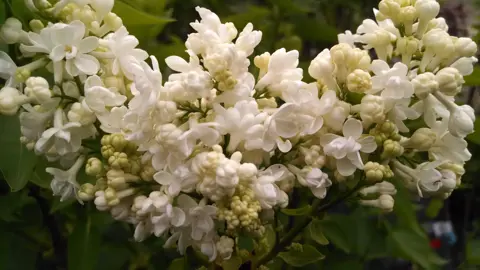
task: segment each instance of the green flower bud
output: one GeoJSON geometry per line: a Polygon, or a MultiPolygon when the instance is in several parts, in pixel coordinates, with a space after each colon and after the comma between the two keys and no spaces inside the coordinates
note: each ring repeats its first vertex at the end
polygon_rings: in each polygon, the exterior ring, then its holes
{"type": "Polygon", "coordinates": [[[90,183],[86,183],[82,185],[81,185],[79,190],[78,192],[78,196],[81,200],[86,201],[92,200],[96,191],[95,187],[91,184],[90,183]]]}
{"type": "Polygon", "coordinates": [[[104,158],[108,160],[112,155],[116,152],[114,147],[110,145],[106,145],[101,147],[101,153],[104,158]]]}
{"type": "Polygon", "coordinates": [[[399,142],[395,141],[388,139],[390,140],[386,140],[383,145],[383,152],[380,157],[384,159],[389,158],[401,156],[404,152],[404,149],[400,144],[399,142]]]}
{"type": "Polygon", "coordinates": [[[383,180],[384,176],[384,166],[376,162],[367,162],[364,167],[364,171],[365,173],[366,179],[369,183],[373,183],[380,182],[383,180]]]}
{"type": "Polygon", "coordinates": [[[419,151],[427,151],[432,147],[435,142],[437,138],[437,136],[435,132],[428,128],[421,128],[417,130],[416,130],[409,140],[408,139],[404,145],[405,147],[412,148],[419,151]]]}
{"type": "Polygon", "coordinates": [[[116,152],[108,158],[108,164],[114,169],[119,169],[128,168],[130,167],[129,160],[127,154],[126,154],[122,152],[116,152]]]}
{"type": "Polygon", "coordinates": [[[111,144],[111,139],[112,135],[104,135],[101,140],[101,145],[104,146],[110,146],[111,144]]]}
{"type": "Polygon", "coordinates": [[[128,143],[128,140],[127,142],[122,134],[112,134],[111,136],[111,140],[110,144],[119,152],[123,152],[123,151],[125,147],[128,143]]]}

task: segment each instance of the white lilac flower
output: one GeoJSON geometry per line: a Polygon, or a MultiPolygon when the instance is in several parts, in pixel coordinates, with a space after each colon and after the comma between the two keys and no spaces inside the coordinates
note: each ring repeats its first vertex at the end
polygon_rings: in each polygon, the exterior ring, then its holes
{"type": "Polygon", "coordinates": [[[263,124],[268,114],[259,111],[257,103],[254,101],[240,101],[232,108],[225,109],[225,108],[218,104],[214,104],[214,107],[216,115],[215,122],[219,124],[217,128],[221,135],[230,134],[230,140],[226,150],[233,153],[241,143],[244,142],[244,146],[246,150],[261,149],[263,144],[262,138],[264,131],[264,126],[263,124]]]}
{"type": "Polygon", "coordinates": [[[77,192],[80,186],[76,180],[77,174],[82,167],[84,162],[85,158],[84,156],[80,156],[76,161],[74,165],[66,171],[59,169],[50,167],[46,168],[46,172],[50,174],[54,177],[50,185],[54,195],[57,196],[61,196],[60,201],[64,201],[69,198],[76,197],[81,204],[82,202],[77,196],[77,192]]]}
{"type": "Polygon", "coordinates": [[[396,63],[391,69],[385,61],[379,60],[374,60],[371,66],[371,70],[376,74],[372,78],[372,90],[368,92],[374,94],[381,92],[381,97],[388,99],[396,99],[410,98],[414,93],[414,89],[412,84],[407,76],[409,70],[407,66],[400,62],[396,63]]]}
{"type": "Polygon", "coordinates": [[[270,57],[268,65],[268,70],[266,74],[258,81],[256,85],[256,89],[261,89],[268,88],[269,91],[273,91],[275,93],[281,93],[286,86],[290,82],[300,81],[303,77],[303,70],[297,67],[299,62],[298,58],[299,54],[297,50],[287,51],[283,48],[274,52],[270,57]]]}
{"type": "Polygon", "coordinates": [[[252,183],[252,188],[255,194],[255,198],[259,201],[263,209],[270,209],[277,205],[280,205],[280,207],[285,207],[288,203],[288,195],[277,186],[276,182],[277,182],[284,178],[286,171],[283,166],[281,166],[277,165],[273,165],[263,171],[259,172],[257,179],[252,183]]]}
{"type": "Polygon", "coordinates": [[[178,206],[184,210],[187,217],[186,221],[192,229],[191,235],[192,239],[196,241],[200,241],[210,234],[214,229],[215,225],[214,220],[217,211],[217,207],[210,205],[206,204],[207,199],[205,198],[198,203],[188,195],[182,194],[177,199],[178,206]]]}
{"type": "Polygon", "coordinates": [[[122,25],[117,31],[106,36],[104,40],[110,51],[107,55],[111,54],[114,59],[112,71],[114,75],[124,74],[127,78],[132,80],[135,66],[143,61],[148,58],[148,54],[143,50],[136,48],[138,46],[139,42],[137,38],[129,34],[126,28],[122,25]]]}
{"type": "Polygon", "coordinates": [[[84,98],[83,103],[94,112],[98,114],[107,113],[107,107],[113,107],[122,105],[128,98],[118,93],[116,89],[109,89],[105,87],[101,78],[95,75],[96,76],[91,76],[86,80],[84,85],[85,89],[85,100],[84,98]]]}
{"type": "Polygon", "coordinates": [[[68,153],[76,152],[81,146],[81,134],[79,134],[81,124],[77,122],[71,122],[65,123],[65,114],[62,108],[59,108],[55,111],[53,123],[53,127],[43,132],[41,136],[38,140],[35,146],[35,151],[39,153],[44,153],[48,151],[53,147],[55,147],[55,151],[60,155],[64,155],[68,153]]]}
{"type": "Polygon", "coordinates": [[[186,220],[186,216],[184,211],[180,208],[170,205],[172,204],[167,204],[164,210],[164,212],[159,215],[154,215],[151,217],[151,221],[153,228],[153,232],[157,237],[162,235],[168,230],[172,227],[179,227],[184,224],[186,220]]]}
{"type": "Polygon", "coordinates": [[[154,180],[166,188],[166,192],[169,196],[173,197],[178,196],[182,192],[188,193],[193,191],[198,181],[198,177],[194,174],[188,166],[182,165],[177,167],[173,173],[170,173],[166,171],[161,171],[157,172],[154,176],[154,180]]]}
{"type": "Polygon", "coordinates": [[[335,158],[337,169],[341,175],[346,176],[352,175],[356,169],[363,169],[364,164],[360,155],[360,152],[367,153],[372,153],[376,148],[376,144],[373,136],[367,136],[362,138],[363,128],[362,123],[358,120],[349,117],[343,126],[343,137],[338,135],[329,133],[329,134],[322,135],[320,143],[324,148],[324,153],[335,158]]]}
{"type": "Polygon", "coordinates": [[[6,82],[5,81],[5,86],[15,87],[15,79],[14,77],[17,69],[17,66],[7,53],[0,51],[0,78],[4,79],[6,82]]]}

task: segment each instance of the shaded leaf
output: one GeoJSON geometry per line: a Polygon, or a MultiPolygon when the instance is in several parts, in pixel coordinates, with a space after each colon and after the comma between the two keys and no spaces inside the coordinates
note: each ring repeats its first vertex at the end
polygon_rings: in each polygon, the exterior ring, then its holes
{"type": "Polygon", "coordinates": [[[94,268],[97,263],[101,241],[101,235],[97,229],[92,224],[90,216],[86,216],[86,220],[79,220],[76,222],[74,230],[68,238],[68,270],[89,270],[94,268]]]}
{"type": "Polygon", "coordinates": [[[132,6],[124,1],[116,1],[112,12],[116,13],[120,17],[122,18],[124,25],[128,26],[141,25],[154,25],[165,24],[173,21],[171,18],[159,17],[145,12],[132,6]]]}
{"type": "Polygon", "coordinates": [[[323,233],[328,240],[338,248],[342,250],[347,253],[350,253],[352,246],[350,240],[349,242],[349,237],[348,232],[342,229],[342,224],[346,224],[343,226],[351,226],[351,224],[347,217],[339,215],[331,215],[329,219],[322,220],[320,224],[322,228],[323,233]]]}
{"type": "Polygon", "coordinates": [[[102,270],[113,270],[122,269],[127,264],[131,254],[127,247],[116,245],[110,244],[108,245],[102,245],[97,263],[95,269],[102,270]]]}
{"type": "Polygon", "coordinates": [[[5,229],[0,227],[0,270],[33,270],[37,269],[36,266],[37,254],[39,247],[33,243],[18,235],[10,232],[5,229]]]}
{"type": "Polygon", "coordinates": [[[466,251],[466,260],[469,265],[480,265],[480,240],[474,239],[472,239],[468,241],[466,251]]]}
{"type": "Polygon", "coordinates": [[[178,258],[174,260],[173,260],[170,265],[169,264],[168,270],[178,270],[187,269],[187,264],[186,266],[185,259],[183,258],[178,258]]]}
{"type": "Polygon", "coordinates": [[[250,252],[254,250],[254,242],[252,238],[250,237],[244,236],[242,235],[237,238],[237,244],[239,249],[243,249],[248,251],[250,252]]]}
{"type": "Polygon", "coordinates": [[[222,264],[222,268],[225,270],[238,270],[242,264],[243,263],[242,259],[238,256],[233,256],[228,260],[223,262],[222,264]]]}
{"type": "Polygon", "coordinates": [[[431,199],[425,211],[426,216],[432,219],[436,217],[438,217],[437,216],[444,205],[444,200],[443,200],[435,198],[433,199],[431,199]]]}
{"type": "Polygon", "coordinates": [[[316,248],[310,245],[303,245],[303,251],[300,251],[292,249],[286,252],[281,252],[277,255],[282,259],[288,264],[295,267],[300,267],[316,262],[325,258],[325,256],[319,252],[316,248]]]}
{"type": "Polygon", "coordinates": [[[402,228],[391,230],[389,235],[390,243],[391,247],[394,254],[402,258],[409,260],[425,269],[434,269],[446,263],[447,262],[442,259],[430,248],[428,238],[424,235],[418,235],[415,231],[402,228]]]}
{"type": "Polygon", "coordinates": [[[300,208],[292,209],[281,209],[282,213],[283,213],[289,216],[304,216],[310,214],[311,210],[311,206],[310,205],[306,205],[306,206],[300,208]]]}
{"type": "Polygon", "coordinates": [[[321,223],[321,221],[317,220],[315,220],[311,222],[309,226],[309,230],[311,238],[319,244],[322,245],[328,245],[329,243],[328,239],[325,236],[322,231],[323,229],[321,223]]]}
{"type": "Polygon", "coordinates": [[[465,83],[464,85],[467,86],[480,86],[480,67],[475,66],[472,74],[464,77],[465,83]]]}
{"type": "Polygon", "coordinates": [[[33,173],[33,170],[37,161],[37,156],[26,148],[20,141],[20,129],[19,118],[16,116],[6,116],[0,115],[0,144],[2,147],[2,151],[0,151],[0,169],[5,179],[13,192],[20,190],[26,185],[31,178],[33,173]]]}

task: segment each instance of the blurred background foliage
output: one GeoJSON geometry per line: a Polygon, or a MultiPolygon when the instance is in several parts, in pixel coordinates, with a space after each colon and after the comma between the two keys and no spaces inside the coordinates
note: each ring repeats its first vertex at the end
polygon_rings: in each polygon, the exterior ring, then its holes
{"type": "MultiPolygon", "coordinates": [[[[58,198],[53,198],[49,189],[50,176],[43,172],[48,163],[25,150],[19,141],[19,123],[16,117],[0,117],[0,168],[3,175],[0,186],[0,270],[59,269],[81,270],[94,269],[196,269],[199,265],[191,251],[183,258],[174,250],[161,248],[165,239],[152,237],[142,243],[133,242],[133,229],[126,224],[116,222],[107,214],[99,212],[91,205],[80,205],[73,201],[60,203],[58,198]]],[[[480,172],[480,131],[468,137],[473,158],[468,165],[462,188],[448,201],[433,200],[427,203],[416,201],[399,185],[393,214],[387,215],[346,202],[323,219],[314,221],[298,241],[314,246],[325,255],[324,259],[305,250],[300,260],[288,252],[283,253],[267,266],[271,269],[395,269],[443,269],[447,269],[459,266],[463,269],[476,269],[480,263],[480,241],[476,240],[480,227],[473,210],[478,204],[478,179],[480,172]],[[440,255],[431,247],[428,232],[422,227],[420,217],[425,220],[452,219],[459,240],[454,248],[440,255]]],[[[378,0],[247,0],[243,1],[225,0],[117,0],[114,10],[123,20],[129,31],[140,40],[141,47],[159,59],[166,76],[169,72],[162,60],[171,55],[186,56],[183,42],[191,31],[189,23],[197,19],[196,6],[203,6],[217,13],[223,21],[233,22],[240,31],[249,22],[263,32],[263,41],[256,52],[274,51],[279,48],[295,49],[300,52],[300,65],[305,68],[320,51],[335,44],[339,33],[348,29],[355,30],[362,20],[373,16],[372,9],[378,4],[378,0]]],[[[0,7],[0,23],[12,14],[25,22],[32,18],[20,0],[1,0],[5,4],[0,7]]],[[[474,105],[477,99],[476,85],[480,85],[480,69],[477,68],[472,76],[468,76],[464,102],[474,105]]],[[[445,17],[457,20],[462,18],[456,7],[444,11],[445,17]]],[[[252,242],[239,241],[240,248],[249,251],[253,249],[252,242]]],[[[467,35],[468,31],[460,33],[463,28],[456,22],[451,28],[458,35],[467,35]]],[[[283,213],[279,220],[285,220],[281,233],[288,231],[288,216],[283,213]]],[[[239,269],[240,264],[230,263],[224,269],[239,269]]],[[[5,51],[14,49],[1,45],[0,49],[5,51]]],[[[475,41],[480,42],[480,34],[476,34],[475,41]]]]}

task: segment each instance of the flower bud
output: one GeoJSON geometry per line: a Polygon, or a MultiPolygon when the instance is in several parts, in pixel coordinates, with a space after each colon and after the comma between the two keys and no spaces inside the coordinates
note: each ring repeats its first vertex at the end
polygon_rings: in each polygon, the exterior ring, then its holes
{"type": "Polygon", "coordinates": [[[4,88],[0,90],[0,113],[6,115],[15,115],[23,102],[22,101],[26,99],[26,96],[22,95],[17,89],[10,87],[4,87],[4,88]]]}
{"type": "Polygon", "coordinates": [[[379,10],[382,15],[387,18],[389,18],[396,23],[398,23],[398,17],[400,14],[401,8],[400,4],[395,1],[389,0],[382,0],[379,4],[379,10]]]}
{"type": "Polygon", "coordinates": [[[119,29],[119,28],[123,26],[123,22],[121,18],[115,14],[110,12],[111,13],[108,13],[104,19],[105,24],[113,31],[115,31],[119,29]]]}
{"type": "Polygon", "coordinates": [[[473,74],[474,66],[478,61],[479,60],[475,57],[463,57],[452,63],[451,67],[457,69],[461,75],[466,76],[473,74]]]}
{"type": "Polygon", "coordinates": [[[363,97],[360,105],[360,116],[363,121],[365,126],[369,127],[368,126],[374,123],[381,123],[385,121],[385,107],[383,98],[379,96],[371,95],[367,95],[363,97]]]}
{"type": "Polygon", "coordinates": [[[394,206],[394,200],[392,196],[387,194],[382,194],[378,199],[378,207],[383,210],[387,212],[389,212],[393,210],[394,206]]]}
{"type": "Polygon", "coordinates": [[[456,188],[457,184],[457,177],[455,173],[453,171],[449,170],[443,170],[441,171],[442,177],[441,181],[442,183],[441,191],[446,193],[450,193],[456,188]]]}
{"type": "Polygon", "coordinates": [[[30,77],[26,82],[25,92],[26,96],[27,96],[33,99],[33,101],[39,104],[42,104],[47,102],[50,101],[52,94],[49,88],[49,85],[47,81],[42,77],[30,77]]]}
{"type": "Polygon", "coordinates": [[[417,29],[417,36],[421,37],[424,34],[429,22],[433,19],[438,15],[440,10],[440,6],[438,2],[435,0],[417,0],[415,4],[415,8],[417,12],[419,20],[419,23],[417,29]]]}
{"type": "Polygon", "coordinates": [[[455,45],[455,49],[458,54],[462,57],[471,57],[476,55],[478,48],[476,43],[470,38],[465,37],[461,37],[456,40],[455,45]]]}
{"type": "Polygon", "coordinates": [[[36,19],[29,21],[29,25],[33,32],[38,33],[43,29],[45,28],[45,27],[42,21],[36,19]]]}
{"type": "Polygon", "coordinates": [[[439,84],[437,81],[436,76],[432,73],[428,72],[426,73],[422,73],[415,77],[412,81],[412,83],[414,87],[415,95],[420,99],[424,99],[431,93],[439,89],[439,84]]]}
{"type": "Polygon", "coordinates": [[[90,4],[90,6],[94,8],[97,13],[102,16],[103,16],[111,12],[113,8],[114,4],[114,0],[91,0],[89,4],[90,4]]]}
{"type": "Polygon", "coordinates": [[[69,121],[73,122],[77,122],[85,126],[93,124],[96,120],[97,119],[94,113],[88,108],[81,103],[79,102],[75,102],[71,107],[67,114],[69,121]]]}
{"type": "Polygon", "coordinates": [[[368,72],[365,71],[360,69],[357,69],[353,71],[355,72],[350,73],[347,77],[347,86],[348,90],[352,92],[363,93],[371,89],[372,85],[371,76],[368,72]]]}
{"type": "Polygon", "coordinates": [[[383,145],[383,151],[381,155],[382,158],[389,158],[401,156],[404,152],[404,149],[399,142],[395,141],[388,139],[390,140],[386,140],[383,145]]]}
{"type": "Polygon", "coordinates": [[[457,107],[452,111],[450,116],[448,125],[449,131],[454,136],[463,138],[472,133],[474,129],[475,114],[473,108],[467,105],[463,105],[457,107]]]}
{"type": "Polygon", "coordinates": [[[404,145],[405,147],[412,148],[419,151],[427,151],[432,147],[435,142],[437,138],[437,136],[435,132],[428,128],[421,128],[417,130],[416,130],[409,140],[408,139],[404,145]]]}
{"type": "Polygon", "coordinates": [[[22,23],[17,19],[12,17],[7,19],[0,29],[0,39],[1,39],[7,44],[14,44],[19,42],[24,32],[22,29],[22,23]]]}
{"type": "Polygon", "coordinates": [[[103,170],[103,163],[97,158],[93,157],[89,159],[88,160],[85,167],[85,171],[87,175],[92,176],[96,176],[100,174],[103,170]]]}
{"type": "Polygon", "coordinates": [[[383,166],[376,162],[372,162],[370,161],[365,164],[364,169],[366,180],[370,183],[374,183],[382,181],[384,177],[383,170],[383,166]]]}
{"type": "Polygon", "coordinates": [[[221,236],[217,243],[216,244],[217,251],[219,256],[224,260],[228,260],[231,256],[233,252],[233,250],[234,244],[235,244],[233,239],[229,237],[225,236],[221,236]]]}
{"type": "Polygon", "coordinates": [[[456,68],[448,67],[440,70],[436,75],[436,79],[438,83],[440,91],[444,94],[448,96],[454,96],[460,92],[462,88],[463,83],[465,82],[462,75],[460,73],[456,68]]]}
{"type": "Polygon", "coordinates": [[[113,155],[108,158],[108,164],[114,169],[122,169],[128,167],[129,167],[129,162],[127,154],[122,152],[115,152],[113,155]]]}
{"type": "Polygon", "coordinates": [[[89,201],[93,199],[96,191],[94,186],[93,185],[89,183],[86,183],[80,186],[80,190],[78,192],[78,196],[81,200],[85,201],[89,201]]]}
{"type": "Polygon", "coordinates": [[[110,138],[110,143],[118,152],[122,152],[126,146],[128,142],[127,141],[122,134],[112,134],[110,138]]]}

